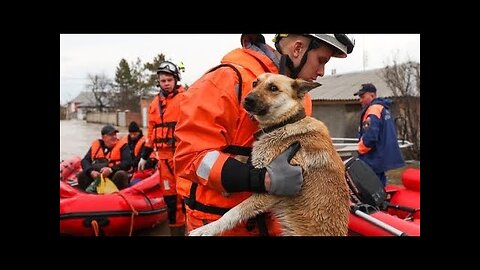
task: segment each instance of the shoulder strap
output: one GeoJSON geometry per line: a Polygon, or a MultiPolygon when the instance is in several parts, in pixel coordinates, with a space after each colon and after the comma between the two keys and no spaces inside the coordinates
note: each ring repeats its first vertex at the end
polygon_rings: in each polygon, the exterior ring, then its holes
{"type": "Polygon", "coordinates": [[[238,100],[239,104],[241,103],[242,91],[242,83],[243,83],[241,74],[237,68],[234,65],[226,63],[227,64],[221,64],[209,70],[207,73],[213,72],[219,68],[224,67],[229,67],[233,69],[237,75],[239,81],[238,96],[238,100]]]}

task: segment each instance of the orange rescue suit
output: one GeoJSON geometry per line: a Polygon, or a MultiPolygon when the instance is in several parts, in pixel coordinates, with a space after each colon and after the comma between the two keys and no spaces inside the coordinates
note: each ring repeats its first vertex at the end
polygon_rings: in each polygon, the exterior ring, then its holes
{"type": "MultiPolygon", "coordinates": [[[[242,106],[241,102],[252,89],[252,82],[261,74],[266,72],[279,73],[277,66],[265,54],[244,48],[233,50],[222,59],[222,64],[232,64],[240,72],[242,83],[240,88],[238,76],[234,69],[229,67],[221,67],[204,75],[190,87],[181,106],[181,114],[175,133],[179,140],[175,154],[175,170],[177,177],[177,192],[184,197],[187,207],[187,230],[190,231],[207,223],[218,219],[224,213],[250,196],[252,192],[241,192],[227,193],[222,185],[221,172],[226,160],[230,157],[249,155],[232,149],[251,149],[254,139],[253,134],[259,129],[256,121],[252,120],[242,106]],[[239,88],[242,92],[240,100],[238,94],[239,88]]],[[[259,235],[259,228],[248,228],[248,222],[244,222],[222,235],[259,235]]],[[[277,235],[281,232],[278,223],[274,222],[268,214],[266,221],[269,235],[277,235]]],[[[307,116],[312,114],[311,96],[306,95],[305,100],[307,116]]]]}
{"type": "Polygon", "coordinates": [[[162,91],[156,96],[149,106],[148,123],[148,134],[145,142],[145,146],[153,149],[152,156],[158,160],[159,177],[159,181],[164,193],[165,200],[168,208],[170,225],[172,227],[183,226],[185,222],[184,207],[181,197],[177,195],[176,186],[177,181],[173,169],[173,156],[177,143],[174,133],[176,124],[180,114],[180,102],[184,97],[185,91],[183,86],[177,85],[175,90],[170,93],[165,97],[162,91]]]}

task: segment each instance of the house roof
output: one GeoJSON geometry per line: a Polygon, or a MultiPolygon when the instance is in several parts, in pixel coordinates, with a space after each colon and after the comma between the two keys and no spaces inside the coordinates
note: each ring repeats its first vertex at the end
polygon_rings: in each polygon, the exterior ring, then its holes
{"type": "Polygon", "coordinates": [[[313,89],[309,92],[313,100],[327,100],[331,101],[340,100],[358,100],[358,97],[353,95],[356,92],[361,88],[361,84],[366,83],[370,83],[374,84],[377,90],[377,97],[390,97],[394,96],[392,90],[387,85],[383,78],[382,71],[383,73],[384,68],[376,69],[359,72],[335,75],[330,76],[326,76],[317,80],[322,86],[313,89]]]}
{"type": "MultiPolygon", "coordinates": [[[[97,106],[97,103],[93,93],[88,91],[82,91],[84,92],[80,92],[79,95],[69,102],[72,103],[77,103],[82,107],[93,107],[97,106]]],[[[106,104],[108,104],[108,102],[103,103],[106,104]]]]}

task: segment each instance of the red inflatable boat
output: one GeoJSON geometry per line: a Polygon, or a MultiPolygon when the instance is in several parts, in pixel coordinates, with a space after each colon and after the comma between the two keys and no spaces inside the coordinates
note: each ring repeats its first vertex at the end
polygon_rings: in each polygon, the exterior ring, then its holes
{"type": "Polygon", "coordinates": [[[359,202],[352,204],[349,222],[349,235],[356,236],[420,236],[420,169],[409,168],[404,171],[402,175],[402,182],[403,186],[393,185],[387,185],[384,190],[386,195],[385,199],[382,203],[383,207],[375,207],[370,204],[359,202]]]}
{"type": "MultiPolygon", "coordinates": [[[[157,173],[135,185],[119,192],[107,195],[89,194],[72,187],[76,185],[76,173],[80,171],[80,157],[75,157],[60,163],[60,233],[67,235],[130,235],[137,230],[154,226],[158,223],[164,222],[167,218],[166,207],[158,181],[158,173],[157,173]]],[[[361,189],[354,192],[358,196],[362,195],[362,191],[370,196],[352,198],[351,211],[349,218],[349,236],[420,236],[420,169],[406,169],[402,176],[403,186],[394,185],[380,186],[373,185],[373,189],[366,184],[367,189],[361,191],[362,183],[356,183],[356,187],[349,186],[352,189],[361,189]]]]}
{"type": "Polygon", "coordinates": [[[60,163],[60,235],[88,236],[127,236],[138,230],[152,227],[167,220],[167,216],[166,205],[163,199],[163,194],[160,187],[157,173],[133,186],[111,194],[105,195],[90,194],[79,190],[73,187],[77,184],[76,175],[81,169],[80,163],[81,157],[73,157],[60,163]]]}

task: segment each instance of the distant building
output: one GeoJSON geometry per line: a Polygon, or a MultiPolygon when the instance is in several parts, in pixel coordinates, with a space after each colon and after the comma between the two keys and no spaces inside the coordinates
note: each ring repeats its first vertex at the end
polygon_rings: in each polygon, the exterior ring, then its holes
{"type": "MultiPolygon", "coordinates": [[[[366,83],[373,83],[377,89],[377,96],[390,98],[393,102],[392,107],[393,113],[398,112],[396,100],[393,91],[389,88],[382,75],[384,68],[365,71],[327,76],[317,80],[323,85],[310,91],[313,105],[313,116],[326,124],[332,137],[349,138],[356,138],[360,119],[361,107],[358,97],[353,95],[356,92],[361,88],[361,84],[366,83]]],[[[419,107],[419,97],[417,100],[419,107]]]]}
{"type": "Polygon", "coordinates": [[[67,107],[64,106],[60,104],[60,120],[65,120],[66,118],[67,107]]]}
{"type": "MultiPolygon", "coordinates": [[[[74,99],[67,103],[67,116],[66,114],[67,119],[74,119],[85,120],[86,114],[88,112],[98,111],[98,105],[94,95],[92,92],[85,91],[82,92],[76,97],[74,99]]],[[[111,108],[106,98],[105,97],[103,105],[106,105],[106,108],[111,108]]]]}

